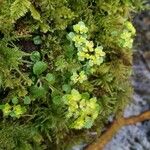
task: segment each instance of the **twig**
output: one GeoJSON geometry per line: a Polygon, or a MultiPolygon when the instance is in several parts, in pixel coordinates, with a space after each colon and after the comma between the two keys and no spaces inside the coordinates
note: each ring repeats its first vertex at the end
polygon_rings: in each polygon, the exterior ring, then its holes
{"type": "Polygon", "coordinates": [[[136,124],[137,122],[141,122],[146,120],[150,120],[150,111],[145,111],[147,112],[144,112],[137,116],[135,116],[128,118],[122,118],[124,117],[119,118],[112,123],[110,127],[111,128],[108,128],[106,132],[105,132],[93,143],[89,145],[86,149],[87,150],[103,150],[105,146],[112,138],[117,132],[121,127],[128,125],[136,124]]]}

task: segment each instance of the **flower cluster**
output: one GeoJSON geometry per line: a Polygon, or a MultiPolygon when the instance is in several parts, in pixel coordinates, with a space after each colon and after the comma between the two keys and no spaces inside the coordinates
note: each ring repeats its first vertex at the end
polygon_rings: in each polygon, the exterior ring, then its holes
{"type": "Polygon", "coordinates": [[[2,108],[0,109],[2,109],[4,117],[5,116],[10,116],[16,118],[20,118],[22,114],[23,115],[26,111],[25,107],[23,107],[20,105],[15,105],[11,106],[10,104],[6,103],[7,104],[3,105],[3,108],[2,105],[1,106],[2,108]]]}
{"type": "Polygon", "coordinates": [[[87,80],[87,74],[86,76],[85,71],[82,71],[78,74],[77,72],[73,72],[73,75],[71,76],[71,80],[74,84],[78,82],[81,83],[82,83],[87,80]]]}
{"type": "Polygon", "coordinates": [[[67,118],[73,120],[73,122],[70,127],[75,129],[90,128],[93,124],[95,120],[98,116],[100,108],[99,103],[98,105],[96,97],[90,98],[89,94],[87,93],[80,94],[77,90],[73,89],[70,94],[67,94],[63,96],[63,99],[65,103],[68,107],[68,111],[66,115],[67,118]]]}
{"type": "Polygon", "coordinates": [[[118,42],[119,42],[119,46],[123,47],[124,48],[130,48],[128,49],[132,48],[133,42],[133,38],[131,38],[135,35],[135,31],[136,32],[134,27],[133,26],[131,22],[127,21],[125,23],[125,28],[121,34],[120,33],[120,38],[118,42]]]}
{"type": "Polygon", "coordinates": [[[84,61],[91,67],[95,65],[100,65],[103,61],[105,54],[105,52],[103,52],[103,48],[102,46],[98,46],[95,48],[94,49],[94,45],[93,41],[91,41],[87,40],[87,35],[88,29],[85,25],[84,22],[80,21],[79,23],[73,26],[73,28],[75,32],[70,32],[68,36],[69,36],[70,40],[74,42],[75,43],[75,47],[76,47],[78,51],[77,53],[79,62],[80,61],[84,61]]]}
{"type": "Polygon", "coordinates": [[[128,31],[130,31],[132,35],[135,35],[136,33],[136,31],[132,23],[128,21],[125,22],[125,27],[126,27],[128,31]]]}

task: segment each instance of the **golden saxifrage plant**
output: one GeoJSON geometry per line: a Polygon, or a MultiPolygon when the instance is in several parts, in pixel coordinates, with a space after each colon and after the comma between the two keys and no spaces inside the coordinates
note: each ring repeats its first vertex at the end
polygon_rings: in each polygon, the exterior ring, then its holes
{"type": "Polygon", "coordinates": [[[47,0],[4,0],[0,2],[0,99],[0,149],[15,150],[23,150],[68,149],[76,143],[85,142],[90,142],[90,132],[95,132],[99,135],[110,116],[118,116],[129,101],[132,91],[130,79],[132,60],[132,49],[133,39],[136,32],[131,22],[131,13],[142,9],[143,0],[47,0]]]}

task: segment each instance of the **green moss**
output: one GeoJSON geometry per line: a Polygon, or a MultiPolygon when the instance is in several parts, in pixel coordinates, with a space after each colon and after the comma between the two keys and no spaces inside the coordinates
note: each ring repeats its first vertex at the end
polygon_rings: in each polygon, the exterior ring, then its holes
{"type": "Polygon", "coordinates": [[[90,138],[87,134],[87,130],[97,132],[99,136],[110,115],[118,116],[129,101],[132,93],[132,89],[130,80],[132,61],[132,43],[136,32],[130,20],[132,12],[142,9],[143,4],[142,0],[54,0],[39,0],[35,1],[31,0],[4,0],[0,2],[0,60],[0,107],[2,116],[0,120],[0,137],[4,137],[0,140],[1,149],[19,149],[28,150],[37,149],[41,150],[48,149],[64,149],[78,142],[87,140],[89,143],[90,138]],[[34,133],[30,132],[34,127],[34,133]],[[21,137],[19,142],[17,137],[21,137]],[[74,90],[75,94],[72,94],[74,90]]]}

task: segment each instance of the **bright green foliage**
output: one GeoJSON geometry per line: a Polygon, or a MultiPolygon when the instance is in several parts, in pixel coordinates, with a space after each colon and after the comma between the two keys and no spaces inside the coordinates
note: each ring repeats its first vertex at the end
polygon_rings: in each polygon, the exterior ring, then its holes
{"type": "Polygon", "coordinates": [[[88,32],[88,28],[85,26],[84,22],[79,22],[79,23],[73,26],[73,28],[75,32],[76,33],[71,32],[68,34],[70,35],[68,35],[71,40],[75,42],[75,47],[76,47],[78,51],[77,56],[78,54],[78,59],[81,61],[86,61],[87,65],[88,65],[92,67],[94,65],[100,65],[103,61],[103,57],[105,56],[105,52],[101,51],[103,50],[103,47],[102,46],[98,46],[95,48],[94,49],[94,45],[93,41],[91,41],[87,40],[87,36],[88,37],[86,33],[88,32]]]}
{"type": "Polygon", "coordinates": [[[30,9],[32,17],[36,20],[41,21],[41,17],[39,13],[32,4],[31,6],[30,4],[30,9]]]}
{"type": "Polygon", "coordinates": [[[30,10],[31,12],[32,17],[36,20],[41,21],[41,17],[39,13],[31,3],[30,0],[23,0],[25,1],[19,0],[15,0],[11,6],[10,11],[11,11],[10,15],[11,13],[11,17],[13,21],[15,21],[22,17],[30,10]]]}
{"type": "Polygon", "coordinates": [[[126,21],[124,25],[124,28],[121,34],[119,35],[116,33],[115,37],[116,36],[119,36],[118,42],[118,44],[120,47],[127,48],[131,49],[133,44],[133,36],[135,36],[135,32],[136,32],[134,27],[133,26],[131,22],[127,21],[126,21]]]}
{"type": "Polygon", "coordinates": [[[23,0],[25,1],[19,0],[15,0],[13,4],[12,4],[10,9],[11,11],[11,16],[13,20],[16,20],[23,16],[27,13],[29,8],[30,8],[31,2],[28,0],[23,0]]]}
{"type": "Polygon", "coordinates": [[[84,71],[82,71],[78,74],[75,72],[74,71],[72,76],[71,77],[72,82],[73,80],[73,83],[77,83],[78,82],[82,83],[87,80],[87,77],[84,71]]]}
{"type": "Polygon", "coordinates": [[[99,135],[111,115],[116,116],[121,114],[123,109],[129,101],[132,91],[130,79],[132,71],[132,49],[133,39],[136,32],[130,20],[130,12],[140,10],[143,2],[142,0],[61,0],[4,0],[0,2],[0,84],[0,112],[2,116],[0,119],[0,149],[13,150],[42,150],[49,149],[62,150],[67,148],[77,142],[82,141],[90,142],[90,138],[87,132],[95,132],[99,135]]]}
{"type": "Polygon", "coordinates": [[[7,103],[5,105],[4,104],[2,108],[3,114],[5,117],[6,117],[10,116],[16,118],[20,118],[26,111],[25,107],[23,107],[20,105],[14,105],[12,106],[7,103]]]}
{"type": "Polygon", "coordinates": [[[91,128],[95,120],[98,116],[100,107],[97,103],[97,101],[96,97],[91,98],[87,97],[85,99],[84,95],[80,94],[77,90],[73,89],[70,94],[67,94],[63,96],[64,102],[67,106],[68,104],[68,111],[66,115],[67,118],[71,118],[73,122],[71,123],[70,127],[73,128],[78,129],[87,128],[91,128]]]}

